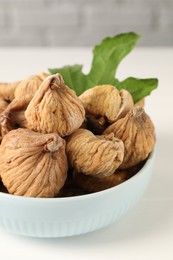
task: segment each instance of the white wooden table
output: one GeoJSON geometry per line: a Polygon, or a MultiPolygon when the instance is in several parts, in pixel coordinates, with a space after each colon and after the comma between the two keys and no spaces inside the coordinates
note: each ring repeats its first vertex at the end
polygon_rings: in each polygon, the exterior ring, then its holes
{"type": "MultiPolygon", "coordinates": [[[[146,110],[155,124],[157,132],[157,155],[154,173],[149,188],[138,205],[123,218],[105,229],[81,236],[59,239],[40,239],[28,238],[7,233],[0,228],[0,259],[6,260],[15,259],[21,260],[38,259],[46,260],[49,259],[99,259],[148,260],[152,259],[161,260],[173,260],[173,152],[173,48],[136,48],[121,64],[117,73],[120,80],[128,76],[143,77],[159,77],[159,88],[153,92],[151,96],[147,98],[146,105],[146,110]]],[[[41,71],[46,71],[48,67],[62,66],[68,64],[80,63],[84,64],[84,71],[88,71],[91,60],[91,49],[86,48],[70,49],[39,49],[0,49],[0,81],[13,81],[21,79],[37,73],[41,71]]]]}

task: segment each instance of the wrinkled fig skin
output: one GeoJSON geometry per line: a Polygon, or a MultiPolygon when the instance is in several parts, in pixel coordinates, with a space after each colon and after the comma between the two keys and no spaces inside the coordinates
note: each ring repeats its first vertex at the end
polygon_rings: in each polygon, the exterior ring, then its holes
{"type": "Polygon", "coordinates": [[[5,101],[5,100],[0,98],[0,114],[6,109],[9,103],[5,101]]]}
{"type": "Polygon", "coordinates": [[[83,189],[88,192],[96,192],[101,191],[106,189],[111,188],[122,183],[127,180],[127,172],[123,171],[118,171],[110,176],[108,176],[104,178],[95,178],[97,177],[87,175],[74,171],[73,174],[73,180],[76,186],[77,186],[83,189]]]}
{"type": "Polygon", "coordinates": [[[114,86],[110,85],[99,85],[87,90],[79,96],[81,100],[86,111],[86,114],[91,115],[98,117],[104,117],[107,119],[108,123],[112,123],[116,121],[118,119],[124,116],[133,106],[133,100],[131,94],[127,91],[123,89],[119,92],[114,86]]]}
{"type": "Polygon", "coordinates": [[[149,116],[147,115],[142,107],[136,106],[128,112],[124,118],[120,119],[108,127],[104,132],[104,134],[108,134],[113,133],[116,137],[121,139],[124,143],[125,149],[124,159],[122,164],[120,165],[120,169],[125,169],[133,166],[137,164],[146,159],[151,151],[153,150],[155,142],[155,131],[154,126],[149,116]]]}
{"type": "Polygon", "coordinates": [[[13,121],[15,122],[17,127],[24,128],[28,128],[28,124],[26,119],[25,116],[25,110],[19,110],[21,111],[16,111],[13,116],[13,121]]]}
{"type": "Polygon", "coordinates": [[[15,98],[22,97],[27,94],[34,95],[37,90],[43,81],[49,74],[42,72],[42,73],[32,76],[27,79],[20,81],[9,83],[0,83],[0,95],[1,99],[3,99],[7,101],[11,101],[15,98]]]}
{"type": "Polygon", "coordinates": [[[0,95],[1,99],[3,99],[7,101],[12,101],[14,99],[15,95],[15,91],[20,82],[19,80],[18,82],[8,83],[0,83],[0,95]]]}
{"type": "Polygon", "coordinates": [[[66,86],[60,74],[55,74],[57,75],[50,76],[46,79],[44,81],[36,93],[29,105],[25,113],[26,119],[27,119],[29,128],[36,131],[44,133],[50,133],[52,132],[57,133],[61,136],[65,136],[69,135],[81,126],[85,118],[85,111],[82,104],[80,100],[76,95],[75,92],[66,86]]]}
{"type": "Polygon", "coordinates": [[[97,116],[105,116],[108,120],[109,121],[113,122],[115,119],[115,114],[116,116],[118,110],[121,103],[121,99],[119,95],[119,91],[114,87],[110,85],[99,85],[87,90],[79,96],[81,100],[86,111],[86,114],[89,114],[97,116]]]}
{"type": "MultiPolygon", "coordinates": [[[[8,106],[8,102],[7,102],[2,98],[0,98],[0,116],[1,114],[6,108],[8,106]]],[[[2,140],[1,126],[1,123],[0,125],[0,144],[2,140]]]]}
{"type": "Polygon", "coordinates": [[[84,129],[78,129],[72,134],[68,137],[66,139],[67,142],[66,149],[67,156],[71,165],[76,171],[81,172],[87,175],[91,175],[100,178],[112,175],[122,162],[124,154],[124,146],[122,141],[117,138],[115,138],[113,134],[105,136],[96,136],[88,130],[84,129]]]}
{"type": "Polygon", "coordinates": [[[41,73],[37,75],[32,76],[26,79],[21,81],[18,85],[15,91],[15,98],[23,97],[24,96],[29,94],[30,95],[34,96],[34,95],[38,89],[40,85],[41,85],[45,78],[49,76],[49,74],[45,73],[41,72],[43,73],[41,73]]]}
{"type": "Polygon", "coordinates": [[[14,99],[1,114],[0,116],[0,120],[1,130],[2,137],[6,135],[8,132],[14,129],[21,127],[23,128],[27,128],[27,122],[24,114],[27,107],[32,98],[32,96],[28,95],[22,97],[14,99]]]}
{"type": "Polygon", "coordinates": [[[28,129],[19,129],[10,131],[3,139],[0,148],[0,174],[4,185],[7,189],[9,193],[16,195],[30,197],[55,197],[64,184],[67,176],[67,158],[65,152],[65,141],[57,134],[42,134],[34,132],[28,129]]]}
{"type": "Polygon", "coordinates": [[[123,89],[122,88],[119,92],[119,94],[121,98],[121,104],[119,108],[118,114],[116,116],[115,121],[116,121],[121,118],[125,116],[132,107],[133,109],[134,104],[133,99],[131,95],[127,90],[123,89]]]}

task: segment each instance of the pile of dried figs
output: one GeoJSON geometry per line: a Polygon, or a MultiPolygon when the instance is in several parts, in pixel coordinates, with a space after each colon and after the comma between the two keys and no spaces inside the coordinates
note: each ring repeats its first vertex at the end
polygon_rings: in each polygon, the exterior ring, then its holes
{"type": "Polygon", "coordinates": [[[155,142],[155,133],[154,126],[150,118],[144,110],[142,103],[134,104],[131,94],[126,90],[122,89],[119,91],[114,86],[108,85],[99,85],[87,90],[78,97],[73,90],[66,86],[60,74],[52,75],[41,73],[20,82],[0,84],[0,137],[1,141],[0,150],[0,181],[7,193],[21,196],[34,197],[59,197],[86,194],[103,190],[117,185],[125,181],[135,174],[143,166],[154,146],[155,142]]]}

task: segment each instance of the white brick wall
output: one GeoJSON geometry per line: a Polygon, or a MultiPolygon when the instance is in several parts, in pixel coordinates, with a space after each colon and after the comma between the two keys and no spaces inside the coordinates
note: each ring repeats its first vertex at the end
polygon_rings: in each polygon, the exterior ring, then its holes
{"type": "Polygon", "coordinates": [[[143,34],[143,38],[139,44],[142,45],[157,46],[164,45],[169,46],[173,45],[173,0],[0,0],[0,46],[85,46],[97,44],[103,37],[114,35],[121,32],[132,31],[143,34]]]}

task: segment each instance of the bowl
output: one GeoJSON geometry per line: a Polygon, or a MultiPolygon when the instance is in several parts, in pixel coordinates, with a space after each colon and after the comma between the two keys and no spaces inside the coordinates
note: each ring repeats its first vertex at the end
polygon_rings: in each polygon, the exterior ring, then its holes
{"type": "Polygon", "coordinates": [[[13,233],[26,236],[46,238],[61,237],[65,237],[83,234],[100,229],[116,221],[128,212],[137,203],[144,193],[149,183],[153,170],[155,151],[153,151],[140,171],[128,180],[112,188],[102,191],[90,194],[72,197],[56,198],[33,198],[16,196],[0,192],[0,225],[6,230],[13,233]]]}

